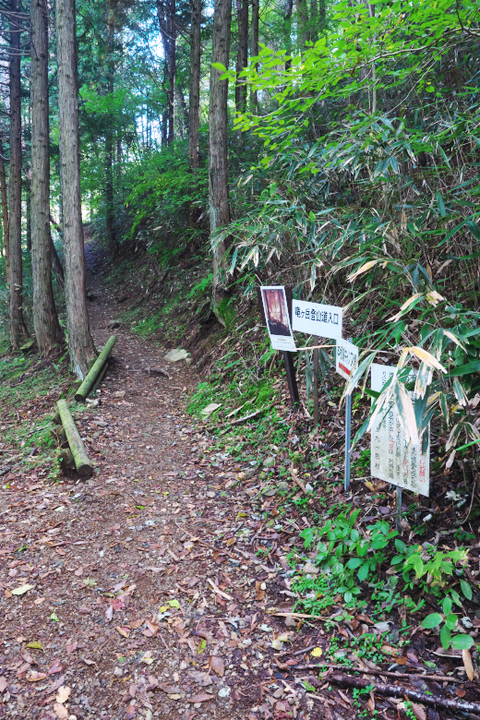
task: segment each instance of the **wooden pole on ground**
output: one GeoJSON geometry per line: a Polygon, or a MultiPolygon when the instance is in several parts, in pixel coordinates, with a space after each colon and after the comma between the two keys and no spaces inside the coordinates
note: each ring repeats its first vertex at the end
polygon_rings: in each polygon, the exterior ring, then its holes
{"type": "Polygon", "coordinates": [[[84,401],[87,396],[88,396],[98,377],[101,373],[106,362],[115,344],[116,340],[116,336],[111,336],[100,353],[97,359],[90,370],[75,394],[75,399],[78,401],[84,401]]]}
{"type": "Polygon", "coordinates": [[[57,402],[57,407],[73,458],[76,470],[80,477],[88,478],[93,474],[93,466],[87,455],[82,441],[66,402],[64,399],[57,402]]]}
{"type": "Polygon", "coordinates": [[[96,391],[99,387],[107,371],[108,367],[108,360],[107,360],[104,365],[93,386],[91,392],[91,394],[95,393],[96,391]]]}

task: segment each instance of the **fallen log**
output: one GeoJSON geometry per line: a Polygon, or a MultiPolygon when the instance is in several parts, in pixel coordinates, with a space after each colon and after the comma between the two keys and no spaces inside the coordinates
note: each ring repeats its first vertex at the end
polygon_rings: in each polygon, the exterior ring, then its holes
{"type": "Polygon", "coordinates": [[[102,371],[107,360],[115,344],[116,340],[116,336],[111,336],[100,353],[97,359],[90,370],[75,394],[75,399],[78,401],[84,401],[89,394],[102,371]]]}
{"type": "Polygon", "coordinates": [[[480,704],[475,702],[452,700],[441,698],[415,690],[407,688],[401,685],[380,684],[373,681],[346,675],[337,675],[333,674],[328,676],[328,681],[343,687],[350,687],[361,689],[371,688],[373,692],[383,696],[399,698],[406,698],[421,704],[438,708],[443,708],[455,711],[462,711],[468,713],[480,713],[480,704]]]}
{"type": "Polygon", "coordinates": [[[64,399],[57,402],[57,406],[73,458],[76,470],[80,477],[90,477],[93,473],[93,466],[87,455],[82,441],[66,402],[64,399]]]}
{"type": "Polygon", "coordinates": [[[97,390],[101,383],[105,375],[108,368],[108,358],[104,365],[93,386],[90,394],[94,394],[97,390]]]}

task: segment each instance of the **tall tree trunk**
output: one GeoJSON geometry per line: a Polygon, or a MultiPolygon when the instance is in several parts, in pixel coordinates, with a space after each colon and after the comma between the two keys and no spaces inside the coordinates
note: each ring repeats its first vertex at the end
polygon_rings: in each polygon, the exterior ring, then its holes
{"type": "Polygon", "coordinates": [[[237,114],[246,112],[247,88],[244,79],[239,78],[240,73],[247,67],[248,61],[248,31],[249,9],[249,0],[236,0],[238,24],[238,33],[239,31],[236,67],[235,104],[237,114]]]}
{"type": "Polygon", "coordinates": [[[0,191],[2,215],[3,238],[4,244],[5,267],[6,273],[6,279],[7,287],[9,287],[9,275],[10,271],[9,254],[9,223],[8,208],[7,189],[3,146],[0,139],[0,191]]]}
{"type": "Polygon", "coordinates": [[[189,153],[190,167],[192,171],[196,171],[199,167],[199,137],[200,115],[200,80],[201,58],[201,30],[202,0],[191,0],[191,30],[190,63],[189,106],[189,153]]]}
{"type": "Polygon", "coordinates": [[[31,11],[32,55],[31,60],[31,91],[32,123],[31,152],[32,160],[31,183],[32,278],[33,282],[33,315],[35,334],[39,350],[42,356],[48,355],[62,339],[62,333],[58,320],[53,297],[50,222],[49,108],[48,75],[48,29],[47,0],[31,0],[31,11]]]}
{"type": "Polygon", "coordinates": [[[32,198],[31,175],[31,168],[27,168],[25,175],[25,178],[23,184],[26,209],[26,239],[27,253],[31,256],[32,248],[32,198]]]}
{"type": "MultiPolygon", "coordinates": [[[[117,253],[116,240],[114,198],[114,130],[110,122],[108,123],[105,138],[105,184],[106,236],[108,248],[113,255],[117,253]]],[[[108,14],[107,19],[107,86],[106,88],[107,94],[112,95],[114,91],[114,76],[115,70],[113,53],[114,49],[116,17],[116,0],[109,0],[107,7],[108,14]]]]}
{"type": "Polygon", "coordinates": [[[86,375],[90,361],[95,360],[96,354],[89,327],[86,298],[86,284],[84,258],[84,242],[81,210],[79,136],[75,0],[57,0],[56,10],[59,126],[61,187],[63,200],[63,211],[62,216],[65,259],[65,288],[69,350],[72,370],[81,379],[86,375]]]}
{"type": "Polygon", "coordinates": [[[177,32],[176,27],[176,0],[157,0],[157,9],[167,72],[168,79],[167,98],[167,114],[168,136],[167,140],[168,144],[173,143],[175,134],[175,87],[176,65],[176,36],[177,32]]]}
{"type": "Polygon", "coordinates": [[[287,57],[285,64],[285,70],[288,71],[291,66],[292,42],[292,24],[293,4],[293,0],[286,0],[285,9],[283,17],[284,21],[284,46],[287,57]]]}
{"type": "Polygon", "coordinates": [[[297,15],[297,20],[298,36],[301,49],[304,50],[308,41],[310,40],[310,29],[308,11],[307,0],[295,0],[297,15]]]}
{"type": "MultiPolygon", "coordinates": [[[[188,127],[188,123],[189,115],[186,106],[184,94],[182,89],[177,82],[175,88],[176,104],[178,111],[176,114],[177,126],[177,130],[179,135],[182,140],[184,139],[185,131],[188,127]]],[[[150,140],[151,138],[151,132],[150,134],[150,140]]]]}
{"type": "Polygon", "coordinates": [[[325,0],[319,0],[319,28],[320,32],[324,32],[326,28],[326,4],[325,0]]]}
{"type": "MultiPolygon", "coordinates": [[[[251,57],[257,57],[259,52],[259,0],[251,0],[252,4],[251,35],[251,46],[250,53],[251,57]]],[[[258,114],[258,95],[256,90],[251,86],[250,93],[250,111],[255,114],[258,114]]],[[[255,69],[259,64],[255,63],[255,69]]]]}
{"type": "MultiPolygon", "coordinates": [[[[209,134],[209,194],[210,232],[212,237],[217,229],[228,224],[230,220],[227,141],[228,119],[227,109],[228,91],[228,80],[220,80],[222,72],[212,66],[218,62],[228,69],[229,59],[230,37],[232,10],[231,0],[215,0],[212,42],[212,63],[210,75],[209,134]]],[[[213,293],[212,298],[214,310],[218,307],[225,285],[225,254],[228,248],[228,239],[213,244],[213,293]]]]}
{"type": "Polygon", "coordinates": [[[21,166],[21,106],[20,63],[20,24],[18,20],[19,5],[18,0],[10,0],[10,9],[11,13],[9,18],[10,42],[9,76],[10,92],[10,161],[9,184],[9,248],[10,270],[10,316],[11,338],[13,348],[17,350],[27,333],[23,315],[22,243],[21,230],[21,201],[22,189],[21,166]]]}

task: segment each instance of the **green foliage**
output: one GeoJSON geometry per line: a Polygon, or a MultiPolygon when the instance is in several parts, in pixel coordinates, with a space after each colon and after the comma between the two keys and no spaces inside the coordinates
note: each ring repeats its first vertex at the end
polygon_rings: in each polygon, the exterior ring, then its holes
{"type": "Polygon", "coordinates": [[[198,296],[204,295],[205,294],[209,294],[212,285],[213,277],[213,273],[209,273],[207,277],[204,278],[198,283],[193,287],[188,296],[188,298],[192,298],[198,296]]]}
{"type": "MultiPolygon", "coordinates": [[[[373,589],[372,599],[376,602],[383,602],[390,610],[394,605],[405,604],[412,613],[424,605],[422,600],[418,605],[406,593],[428,593],[437,598],[443,597],[447,588],[449,600],[461,606],[461,600],[453,586],[456,582],[454,570],[458,576],[467,561],[467,551],[463,549],[444,552],[431,545],[407,546],[390,527],[387,521],[380,520],[361,531],[356,526],[360,510],[353,511],[348,507],[319,528],[309,527],[300,533],[307,551],[314,546],[317,552],[315,562],[323,573],[318,577],[297,577],[294,588],[301,596],[300,603],[312,613],[319,612],[333,603],[334,596],[342,594],[347,607],[358,604],[362,591],[361,583],[368,582],[373,589]],[[379,571],[390,563],[387,584],[379,575],[379,571]],[[403,587],[403,594],[400,589],[400,582],[403,587]]],[[[473,595],[471,586],[460,576],[459,583],[462,592],[467,599],[471,600],[473,595]]]]}
{"type": "Polygon", "coordinates": [[[441,627],[440,634],[440,640],[443,647],[447,650],[451,647],[458,649],[470,649],[475,643],[471,636],[466,634],[452,635],[452,631],[455,631],[458,627],[459,617],[452,612],[452,598],[448,596],[444,598],[442,606],[443,613],[432,613],[426,616],[422,622],[422,626],[426,629],[431,629],[441,627]]]}

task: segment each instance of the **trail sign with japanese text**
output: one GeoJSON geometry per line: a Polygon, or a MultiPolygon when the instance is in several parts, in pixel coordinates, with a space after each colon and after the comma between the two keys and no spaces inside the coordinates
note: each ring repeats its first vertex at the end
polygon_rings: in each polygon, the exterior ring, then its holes
{"type": "Polygon", "coordinates": [[[298,331],[316,336],[333,339],[342,339],[342,307],[326,305],[293,299],[292,303],[292,325],[294,331],[298,331]]]}
{"type": "MultiPolygon", "coordinates": [[[[430,436],[429,436],[426,452],[422,454],[421,443],[416,445],[408,444],[396,410],[393,406],[386,412],[381,413],[377,418],[371,431],[371,475],[385,481],[428,497],[429,491],[430,436]]],[[[387,381],[395,373],[395,367],[387,366],[374,363],[371,366],[371,389],[379,393],[387,381]]]]}
{"type": "Polygon", "coordinates": [[[336,371],[348,381],[357,368],[359,352],[357,347],[352,343],[346,340],[337,340],[336,347],[336,371]]]}

